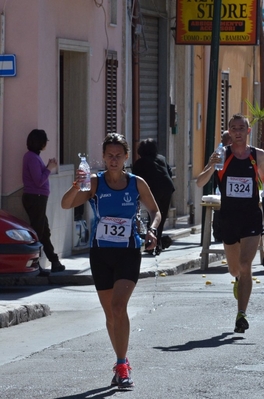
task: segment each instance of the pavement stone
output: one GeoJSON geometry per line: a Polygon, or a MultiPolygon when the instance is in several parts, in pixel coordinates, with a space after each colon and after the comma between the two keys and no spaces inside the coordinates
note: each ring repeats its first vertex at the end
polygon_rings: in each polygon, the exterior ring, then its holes
{"type": "MultiPolygon", "coordinates": [[[[178,274],[190,269],[200,268],[201,264],[201,225],[163,231],[172,238],[172,245],[158,256],[151,256],[143,252],[141,265],[140,278],[154,277],[158,275],[162,276],[178,274]]],[[[66,268],[64,272],[56,273],[52,273],[47,277],[0,277],[0,292],[2,287],[8,287],[32,285],[36,286],[51,285],[62,285],[66,286],[83,285],[92,285],[93,283],[89,262],[89,253],[76,254],[68,258],[60,259],[66,268]]],[[[25,304],[17,303],[6,303],[0,300],[0,328],[13,326],[22,322],[33,320],[40,317],[44,317],[50,314],[50,310],[47,305],[30,303],[25,304]]],[[[223,259],[224,255],[210,254],[209,259],[209,263],[223,259]]],[[[214,244],[217,248],[221,248],[223,244],[214,244]]]]}
{"type": "Polygon", "coordinates": [[[11,303],[4,305],[0,305],[0,328],[8,327],[39,318],[46,316],[51,314],[49,306],[44,304],[29,303],[24,305],[17,303],[11,303]]]}

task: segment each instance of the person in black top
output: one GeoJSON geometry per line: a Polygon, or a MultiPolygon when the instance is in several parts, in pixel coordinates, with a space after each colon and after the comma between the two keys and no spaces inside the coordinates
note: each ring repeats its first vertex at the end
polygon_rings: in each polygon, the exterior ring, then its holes
{"type": "Polygon", "coordinates": [[[137,152],[140,157],[134,164],[132,168],[132,173],[141,177],[146,181],[150,188],[156,201],[161,213],[161,221],[157,230],[157,241],[156,254],[158,255],[162,249],[162,244],[161,239],[164,225],[167,217],[172,195],[175,190],[172,179],[172,173],[171,169],[163,155],[158,154],[157,144],[154,139],[149,138],[140,142],[137,152]]]}
{"type": "MultiPolygon", "coordinates": [[[[232,143],[225,148],[225,161],[223,170],[217,171],[221,198],[220,218],[221,230],[229,271],[236,279],[234,286],[234,295],[237,300],[238,310],[235,325],[235,332],[243,333],[250,327],[246,318],[246,311],[251,293],[252,287],[252,262],[256,254],[262,231],[262,214],[259,204],[259,189],[258,185],[259,179],[264,180],[264,152],[261,148],[256,148],[247,144],[247,140],[251,130],[247,117],[240,114],[234,114],[229,122],[229,133],[232,143]]],[[[197,178],[197,183],[198,187],[204,186],[210,179],[215,171],[215,166],[219,161],[219,156],[215,151],[209,158],[208,164],[204,168],[197,178]]]]}

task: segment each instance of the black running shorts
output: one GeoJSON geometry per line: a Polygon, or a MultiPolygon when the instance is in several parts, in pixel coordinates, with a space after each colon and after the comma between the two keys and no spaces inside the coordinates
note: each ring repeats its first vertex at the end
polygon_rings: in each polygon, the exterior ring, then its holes
{"type": "Polygon", "coordinates": [[[138,282],[141,260],[141,253],[139,248],[102,248],[92,247],[90,250],[90,264],[95,286],[97,290],[103,290],[112,289],[116,281],[122,279],[132,280],[135,284],[138,282]]]}
{"type": "Polygon", "coordinates": [[[256,209],[257,210],[241,213],[230,213],[227,215],[222,215],[220,212],[220,223],[222,238],[223,242],[228,245],[232,245],[240,241],[240,239],[247,237],[260,235],[262,232],[262,213],[260,208],[256,209]]]}

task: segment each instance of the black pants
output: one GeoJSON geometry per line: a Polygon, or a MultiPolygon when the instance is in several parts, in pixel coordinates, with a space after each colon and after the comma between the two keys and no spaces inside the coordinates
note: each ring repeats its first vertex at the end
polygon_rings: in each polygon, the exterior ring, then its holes
{"type": "Polygon", "coordinates": [[[216,242],[222,242],[222,236],[220,222],[220,211],[218,210],[214,210],[213,219],[213,235],[215,239],[216,242]]]}
{"type": "Polygon", "coordinates": [[[28,194],[24,193],[22,197],[22,202],[25,209],[29,217],[30,223],[32,227],[36,232],[38,236],[39,240],[43,244],[43,249],[49,261],[52,262],[58,261],[58,255],[54,252],[54,248],[50,240],[51,235],[48,220],[46,214],[46,209],[47,205],[48,197],[43,195],[28,194]]]}
{"type": "MultiPolygon", "coordinates": [[[[168,194],[170,195],[165,195],[161,198],[155,198],[161,214],[161,221],[157,229],[157,247],[158,245],[161,249],[162,247],[161,239],[164,226],[168,213],[170,205],[171,199],[172,194],[168,194]]],[[[150,218],[149,216],[149,220],[150,222],[150,218]]]]}

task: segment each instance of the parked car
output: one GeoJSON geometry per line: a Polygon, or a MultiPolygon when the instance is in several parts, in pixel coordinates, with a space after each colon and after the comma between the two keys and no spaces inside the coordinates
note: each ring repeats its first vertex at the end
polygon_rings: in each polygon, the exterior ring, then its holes
{"type": "Polygon", "coordinates": [[[13,275],[11,276],[18,275],[34,276],[39,274],[39,263],[38,263],[41,252],[42,245],[39,241],[36,232],[25,222],[3,210],[0,210],[0,276],[13,275]]]}

